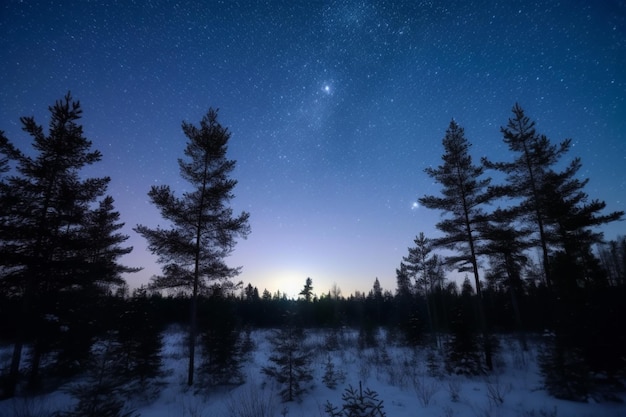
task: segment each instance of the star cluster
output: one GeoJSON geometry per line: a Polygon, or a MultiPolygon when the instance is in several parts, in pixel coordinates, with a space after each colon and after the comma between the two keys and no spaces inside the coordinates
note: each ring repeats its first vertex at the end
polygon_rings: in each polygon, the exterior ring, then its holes
{"type": "MultiPolygon", "coordinates": [[[[320,292],[336,283],[346,292],[369,289],[377,276],[386,290],[395,288],[395,270],[416,234],[437,235],[434,226],[440,215],[417,206],[416,198],[440,191],[422,171],[441,162],[441,139],[452,117],[465,128],[475,158],[509,159],[499,131],[510,116],[513,104],[518,101],[552,141],[573,138],[572,157],[581,155],[590,197],[605,200],[610,210],[626,210],[626,7],[623,1],[591,2],[428,1],[225,2],[220,1],[74,2],[70,8],[56,1],[6,1],[0,8],[0,57],[4,68],[0,75],[0,128],[24,149],[28,139],[20,129],[19,116],[32,115],[46,125],[46,107],[69,91],[83,103],[85,132],[105,159],[88,174],[112,176],[111,191],[135,250],[124,262],[146,269],[128,279],[136,287],[160,271],[140,237],[130,230],[138,223],[157,225],[161,220],[146,195],[152,184],[168,184],[182,193],[187,185],[179,178],[176,160],[185,148],[180,121],[198,122],[211,106],[220,108],[220,121],[233,132],[228,155],[237,161],[234,208],[251,212],[252,235],[237,246],[229,263],[245,267],[240,278],[260,288],[296,294],[309,275],[320,292]]],[[[622,223],[605,230],[609,239],[625,232],[622,223]]]]}

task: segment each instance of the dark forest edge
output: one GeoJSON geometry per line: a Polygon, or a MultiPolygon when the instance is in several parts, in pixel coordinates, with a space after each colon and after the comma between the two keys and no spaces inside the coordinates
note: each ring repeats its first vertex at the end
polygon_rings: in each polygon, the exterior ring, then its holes
{"type": "Polygon", "coordinates": [[[53,104],[48,134],[32,117],[21,117],[23,130],[31,136],[35,157],[28,156],[0,133],[0,245],[0,340],[13,348],[10,363],[2,366],[2,397],[44,391],[97,366],[103,350],[124,358],[111,383],[135,381],[135,389],[160,374],[161,332],[173,322],[189,328],[189,385],[194,384],[194,370],[219,385],[224,369],[237,366],[237,343],[249,328],[358,328],[359,343],[368,344],[377,328],[399,334],[403,344],[444,348],[451,372],[490,373],[492,353],[498,349],[498,334],[515,333],[524,347],[527,334],[548,334],[540,363],[547,391],[558,398],[585,401],[595,392],[623,391],[626,366],[626,336],[619,325],[626,312],[626,238],[605,242],[597,227],[622,219],[624,212],[602,213],[606,203],[590,199],[584,190],[588,180],[579,180],[580,158],[573,158],[561,171],[556,168],[571,148],[569,139],[555,145],[540,133],[518,104],[502,133],[514,162],[494,162],[484,157],[478,165],[473,164],[463,129],[453,121],[444,136],[442,166],[425,170],[442,188],[441,195],[420,197],[421,205],[445,213],[437,227],[444,236],[432,240],[420,233],[396,270],[397,286],[393,292],[383,290],[376,278],[369,294],[356,293],[344,298],[337,289],[315,296],[312,279],[307,279],[298,300],[232,282],[239,270],[224,264],[239,238],[249,234],[248,213],[234,214],[229,206],[237,182],[229,177],[236,163],[226,158],[229,131],[217,122],[218,111],[210,109],[198,126],[182,123],[186,139],[185,158],[179,160],[181,175],[194,190],[179,197],[167,186],[153,187],[147,195],[173,227],[166,229],[135,226],[163,267],[163,275],[154,277],[150,286],[129,292],[122,274],[138,271],[117,261],[133,249],[122,245],[129,238],[118,231],[124,226],[106,189],[111,178],[83,178],[80,171],[103,157],[82,133],[80,104],[69,95],[53,104]],[[451,268],[469,274],[460,288],[445,276],[451,268]],[[487,170],[498,170],[506,175],[505,183],[492,185],[487,170]],[[198,365],[194,364],[196,342],[211,354],[198,365]]]}

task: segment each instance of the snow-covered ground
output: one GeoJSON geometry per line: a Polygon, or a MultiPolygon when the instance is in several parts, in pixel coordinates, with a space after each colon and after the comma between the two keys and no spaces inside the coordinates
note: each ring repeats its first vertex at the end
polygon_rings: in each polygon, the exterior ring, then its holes
{"type": "MultiPolygon", "coordinates": [[[[330,352],[324,347],[328,332],[312,330],[307,332],[307,345],[311,350],[313,377],[309,391],[303,395],[301,402],[281,403],[277,387],[260,369],[267,365],[271,349],[267,331],[253,331],[252,336],[256,346],[243,366],[247,382],[240,386],[200,392],[186,387],[187,362],[185,354],[184,335],[179,329],[166,332],[162,354],[166,374],[158,398],[149,402],[138,398],[127,405],[143,417],[165,417],[254,416],[325,417],[324,407],[327,401],[341,407],[343,390],[350,385],[358,390],[359,384],[376,392],[384,407],[383,411],[390,417],[509,417],[597,417],[626,417],[626,403],[608,402],[577,403],[551,398],[543,388],[537,365],[538,347],[532,344],[529,351],[523,352],[513,338],[502,338],[496,364],[498,369],[489,377],[472,377],[450,376],[442,369],[439,376],[431,376],[433,369],[427,370],[427,350],[399,347],[388,341],[381,333],[378,347],[358,350],[357,333],[349,330],[340,332],[339,349],[330,352]],[[327,388],[322,379],[330,357],[338,383],[335,389],[327,388]],[[246,408],[255,410],[248,414],[246,408]]],[[[72,401],[62,390],[30,400],[17,399],[0,402],[0,417],[43,416],[54,410],[68,410],[72,401]]]]}

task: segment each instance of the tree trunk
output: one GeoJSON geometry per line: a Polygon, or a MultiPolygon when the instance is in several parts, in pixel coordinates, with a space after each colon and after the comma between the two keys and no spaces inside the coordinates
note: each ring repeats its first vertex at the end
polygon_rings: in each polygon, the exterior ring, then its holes
{"type": "Polygon", "coordinates": [[[197,285],[194,285],[194,294],[192,295],[190,313],[189,345],[189,355],[188,376],[188,380],[187,382],[188,386],[192,386],[194,378],[195,354],[195,349],[197,329],[197,285]]]}
{"type": "Polygon", "coordinates": [[[20,323],[18,327],[16,341],[14,345],[11,364],[9,374],[4,389],[4,397],[9,398],[14,396],[19,382],[20,374],[20,367],[24,343],[26,342],[27,330],[32,324],[32,320],[30,320],[33,288],[34,286],[32,275],[29,275],[24,295],[22,301],[21,315],[18,319],[20,323]]]}
{"type": "Polygon", "coordinates": [[[28,382],[28,388],[33,391],[37,390],[40,386],[39,368],[40,368],[42,353],[43,350],[41,338],[37,336],[35,341],[33,344],[33,351],[31,363],[31,368],[29,373],[28,382]]]}
{"type": "Polygon", "coordinates": [[[512,272],[510,263],[507,259],[506,267],[507,266],[508,283],[511,300],[516,326],[518,330],[519,335],[520,343],[524,352],[528,350],[528,348],[524,330],[522,326],[522,322],[520,309],[516,294],[514,282],[514,278],[513,278],[516,274],[512,272]]]}
{"type": "Polygon", "coordinates": [[[484,309],[484,301],[480,284],[480,280],[478,270],[478,264],[473,235],[471,229],[471,224],[468,213],[466,208],[465,213],[465,218],[468,241],[470,247],[471,261],[475,281],[477,298],[478,300],[478,306],[479,322],[483,336],[483,348],[485,356],[485,362],[487,369],[491,371],[493,368],[492,353],[490,337],[487,327],[486,317],[484,309]]]}
{"type": "MultiPolygon", "coordinates": [[[[12,398],[15,394],[16,388],[19,381],[19,371],[23,347],[23,342],[24,338],[23,335],[24,331],[19,329],[17,339],[14,345],[10,370],[9,374],[4,385],[3,398],[12,398]]],[[[24,326],[20,326],[21,328],[24,326]]]]}

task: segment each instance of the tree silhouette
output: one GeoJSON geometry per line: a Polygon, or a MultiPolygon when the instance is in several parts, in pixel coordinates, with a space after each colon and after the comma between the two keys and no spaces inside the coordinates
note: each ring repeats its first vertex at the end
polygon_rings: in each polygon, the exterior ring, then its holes
{"type": "Polygon", "coordinates": [[[605,202],[597,200],[588,201],[589,197],[583,190],[588,183],[588,179],[581,180],[576,176],[582,165],[580,158],[576,158],[562,171],[558,172],[550,171],[546,174],[541,190],[541,201],[545,209],[546,220],[552,229],[548,240],[556,249],[561,251],[562,257],[568,263],[572,265],[576,273],[566,278],[562,276],[555,277],[561,290],[573,286],[606,285],[606,277],[603,272],[599,272],[599,263],[592,250],[592,245],[603,242],[603,234],[592,228],[622,219],[624,211],[617,211],[607,214],[600,213],[606,206],[605,202]]]}
{"type": "Polygon", "coordinates": [[[403,257],[403,261],[406,262],[408,271],[410,271],[415,281],[415,286],[417,294],[423,296],[426,302],[429,330],[433,338],[437,345],[439,344],[438,332],[439,322],[434,303],[434,295],[435,291],[441,288],[441,276],[437,270],[439,266],[440,260],[436,254],[432,254],[433,244],[432,240],[426,237],[422,231],[414,240],[415,246],[408,248],[409,256],[403,257]]]}
{"type": "Polygon", "coordinates": [[[441,210],[450,215],[435,226],[444,233],[443,237],[433,240],[434,246],[453,250],[458,253],[447,258],[447,262],[451,265],[456,265],[459,271],[472,271],[474,278],[479,306],[480,323],[483,334],[486,365],[490,370],[492,366],[491,349],[489,345],[485,315],[482,303],[482,294],[478,266],[478,257],[479,253],[477,229],[480,224],[485,221],[486,215],[481,207],[498,196],[490,186],[491,178],[482,178],[484,167],[472,165],[472,159],[469,153],[470,144],[464,135],[464,129],[452,120],[443,140],[444,152],[442,158],[444,163],[436,168],[428,168],[424,171],[443,187],[441,197],[435,196],[425,196],[419,199],[420,204],[428,208],[441,210]]]}
{"type": "Polygon", "coordinates": [[[313,284],[312,278],[308,277],[305,282],[305,285],[299,294],[299,295],[303,296],[306,302],[311,302],[313,297],[313,289],[312,282],[313,284]]]}
{"type": "Polygon", "coordinates": [[[188,140],[185,151],[188,161],[178,159],[181,176],[192,185],[193,191],[183,193],[182,197],[176,197],[169,186],[153,186],[148,194],[152,202],[160,211],[162,217],[171,223],[171,229],[155,228],[139,225],[134,229],[147,240],[149,249],[158,256],[158,261],[163,264],[163,275],[154,278],[152,284],[153,288],[178,288],[191,292],[191,315],[190,319],[188,385],[193,385],[194,362],[197,327],[197,303],[199,293],[208,289],[211,283],[224,282],[238,274],[239,268],[228,267],[223,260],[233,251],[237,237],[246,237],[249,232],[248,220],[249,214],[245,212],[235,216],[228,203],[235,196],[231,193],[238,182],[228,177],[235,167],[235,161],[226,159],[227,145],[231,133],[217,121],[218,111],[212,109],[202,118],[199,128],[183,121],[182,128],[188,140]]]}
{"type": "Polygon", "coordinates": [[[286,312],[286,319],[287,323],[279,330],[275,330],[269,338],[269,340],[272,345],[272,353],[268,359],[274,364],[263,368],[262,372],[275,379],[278,383],[282,385],[280,392],[283,401],[293,401],[300,398],[307,389],[307,387],[303,385],[312,380],[312,373],[310,368],[311,354],[304,344],[306,338],[302,327],[295,324],[296,316],[292,313],[286,312]]]}
{"type": "Polygon", "coordinates": [[[409,267],[404,262],[400,262],[400,268],[396,268],[396,281],[397,285],[396,292],[396,296],[404,299],[411,298],[413,294],[411,282],[411,273],[409,267]]]}
{"type": "Polygon", "coordinates": [[[520,105],[516,103],[512,109],[513,117],[509,119],[507,126],[501,128],[505,143],[509,146],[509,150],[517,155],[513,162],[492,162],[484,157],[482,161],[485,166],[506,173],[507,193],[514,198],[522,198],[517,209],[520,217],[525,220],[535,224],[538,232],[538,243],[541,247],[546,284],[549,288],[552,283],[549,266],[549,248],[546,207],[542,198],[542,189],[545,178],[551,168],[560,161],[561,157],[568,151],[571,145],[571,139],[564,140],[558,145],[553,145],[546,136],[537,134],[535,128],[535,122],[526,116],[520,105]]]}
{"type": "Polygon", "coordinates": [[[5,395],[13,395],[18,379],[23,345],[27,337],[34,339],[29,381],[32,387],[37,384],[41,359],[46,343],[42,332],[52,324],[46,317],[61,315],[63,306],[55,302],[61,294],[88,292],[97,297],[105,294],[110,286],[124,284],[119,273],[136,271],[117,264],[117,258],[131,250],[118,246],[128,238],[116,232],[122,225],[116,222],[120,216],[113,209],[113,200],[107,196],[94,211],[90,206],[105,194],[110,178],[83,178],[80,174],[82,169],[99,161],[102,153],[91,149],[92,143],[84,135],[80,121],[82,114],[81,104],[68,94],[49,108],[51,116],[48,133],[30,117],[21,117],[22,129],[33,138],[34,157],[29,156],[19,150],[1,134],[0,150],[5,156],[4,161],[14,161],[15,172],[7,176],[2,185],[1,241],[2,277],[0,282],[3,292],[19,297],[22,301],[22,310],[19,316],[20,323],[5,391],[5,395]]]}
{"type": "Polygon", "coordinates": [[[114,209],[114,199],[110,196],[106,196],[99,203],[97,208],[87,213],[83,235],[86,266],[84,273],[91,278],[91,282],[98,283],[105,280],[121,286],[126,284],[121,275],[127,273],[138,272],[142,268],[133,268],[118,264],[116,260],[120,257],[129,253],[134,249],[130,247],[119,246],[130,237],[118,232],[125,224],[119,222],[121,214],[114,209]]]}
{"type": "Polygon", "coordinates": [[[618,236],[616,239],[611,241],[600,247],[599,255],[604,268],[607,272],[607,278],[610,286],[626,286],[626,237],[622,236],[618,236]]]}

